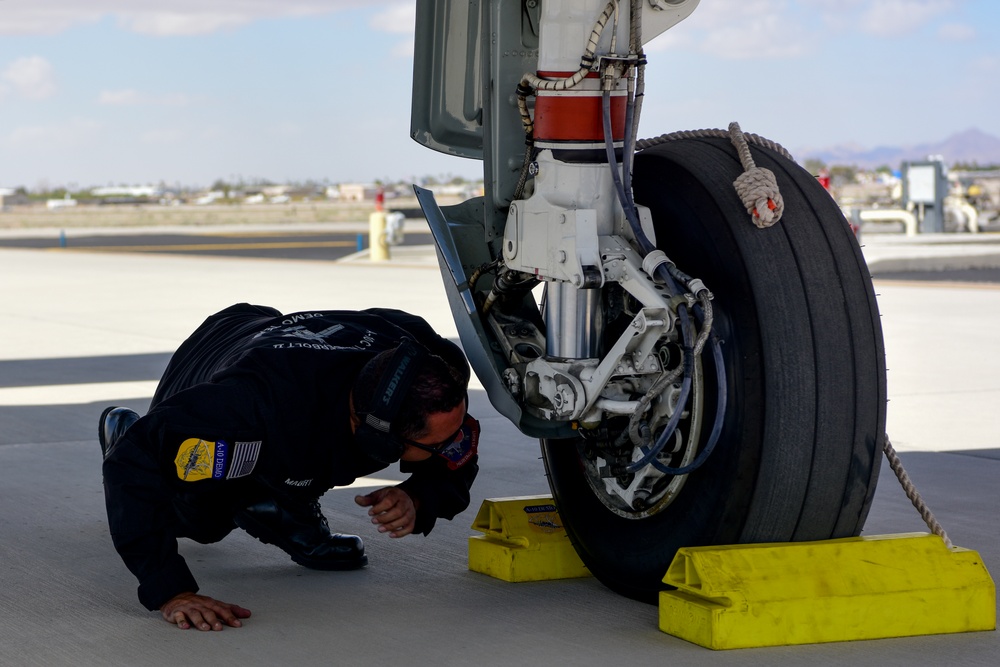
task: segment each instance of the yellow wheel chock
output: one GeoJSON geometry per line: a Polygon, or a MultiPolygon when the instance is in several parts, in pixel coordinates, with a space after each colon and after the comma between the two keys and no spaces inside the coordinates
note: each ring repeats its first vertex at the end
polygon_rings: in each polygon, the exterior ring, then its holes
{"type": "Polygon", "coordinates": [[[590,575],[571,544],[550,496],[526,496],[484,500],[471,528],[484,534],[469,537],[469,569],[509,582],[520,582],[585,577],[590,575]]]}
{"type": "Polygon", "coordinates": [[[948,548],[939,536],[920,533],[859,537],[812,542],[680,548],[662,581],[677,589],[659,593],[659,628],[667,633],[711,649],[726,649],[843,641],[988,630],[996,629],[995,585],[977,552],[957,547],[948,548]]]}
{"type": "MultiPolygon", "coordinates": [[[[996,595],[994,583],[977,551],[946,545],[942,537],[924,532],[803,542],[679,548],[662,581],[675,589],[659,593],[659,628],[666,633],[711,649],[748,648],[992,630],[996,629],[996,595]]],[[[484,535],[469,537],[469,569],[509,582],[535,581],[590,576],[571,545],[551,496],[485,499],[471,527],[484,535]]]]}

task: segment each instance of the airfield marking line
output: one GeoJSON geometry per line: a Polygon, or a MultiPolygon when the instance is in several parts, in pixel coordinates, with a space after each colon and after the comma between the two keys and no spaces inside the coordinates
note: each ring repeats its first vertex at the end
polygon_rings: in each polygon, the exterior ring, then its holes
{"type": "MultiPolygon", "coordinates": [[[[200,236],[229,237],[267,237],[282,236],[286,237],[301,236],[356,236],[359,232],[355,232],[340,230],[313,230],[289,231],[273,230],[271,231],[233,232],[225,231],[210,233],[196,234],[200,236]]],[[[364,233],[367,235],[367,227],[364,233]]]]}
{"type": "Polygon", "coordinates": [[[888,279],[881,279],[873,276],[872,281],[876,286],[881,285],[897,287],[919,287],[945,289],[967,289],[990,290],[1000,290],[1000,284],[984,282],[943,281],[888,279]]]}
{"type": "Polygon", "coordinates": [[[283,249],[321,247],[356,247],[356,241],[328,241],[324,242],[280,242],[258,243],[216,243],[173,245],[132,245],[110,246],[74,246],[51,248],[43,248],[49,251],[121,252],[204,251],[264,249],[283,249]]]}

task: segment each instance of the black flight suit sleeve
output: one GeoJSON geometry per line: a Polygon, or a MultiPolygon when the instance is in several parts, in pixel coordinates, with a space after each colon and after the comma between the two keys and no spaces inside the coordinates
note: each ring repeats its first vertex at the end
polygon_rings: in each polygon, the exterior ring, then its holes
{"type": "Polygon", "coordinates": [[[259,432],[251,395],[238,383],[206,383],[178,393],[138,420],[110,450],[103,464],[104,485],[110,532],[115,547],[127,567],[139,580],[138,594],[140,602],[150,610],[156,610],[178,593],[198,591],[197,583],[177,549],[177,521],[172,502],[178,493],[200,492],[209,487],[219,489],[220,485],[238,483],[212,474],[212,458],[201,462],[210,466],[199,473],[197,481],[180,480],[179,460],[181,444],[189,437],[215,441],[224,439],[253,438],[259,432]]]}
{"type": "Polygon", "coordinates": [[[445,459],[435,456],[420,462],[400,462],[400,468],[403,473],[411,473],[410,477],[398,485],[412,497],[418,499],[419,503],[414,531],[428,535],[436,523],[437,518],[452,519],[467,508],[470,502],[470,490],[478,472],[478,455],[474,455],[462,466],[454,470],[450,469],[445,459]]]}
{"type": "Polygon", "coordinates": [[[177,542],[170,527],[171,499],[172,491],[164,478],[154,419],[142,418],[128,430],[111,451],[103,466],[105,494],[110,531],[115,548],[127,567],[139,580],[138,595],[140,601],[147,609],[156,610],[175,595],[185,591],[198,592],[197,583],[177,549],[177,542]]]}

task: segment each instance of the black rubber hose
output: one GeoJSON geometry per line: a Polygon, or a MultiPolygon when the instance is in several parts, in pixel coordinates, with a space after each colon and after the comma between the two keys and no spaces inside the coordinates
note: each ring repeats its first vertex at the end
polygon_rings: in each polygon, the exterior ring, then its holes
{"type": "Polygon", "coordinates": [[[620,203],[630,227],[643,255],[647,255],[655,249],[642,230],[635,207],[626,193],[621,176],[618,171],[612,132],[610,106],[610,90],[604,90],[602,96],[602,117],[605,140],[605,145],[609,166],[611,170],[615,188],[620,203]]]}
{"type": "MultiPolygon", "coordinates": [[[[676,475],[685,474],[700,467],[712,452],[721,432],[727,394],[725,373],[718,344],[713,335],[712,347],[716,365],[719,398],[712,433],[706,447],[692,463],[682,468],[669,468],[655,459],[676,430],[683,409],[676,410],[655,444],[649,451],[643,448],[644,455],[637,461],[625,467],[627,472],[634,473],[651,464],[662,472],[676,475]]],[[[642,230],[634,203],[616,166],[617,162],[614,150],[610,108],[610,90],[604,90],[602,96],[602,120],[605,138],[605,147],[619,201],[643,255],[647,255],[655,249],[642,230]]],[[[685,343],[684,356],[685,371],[678,406],[686,405],[692,385],[693,353],[693,334],[690,330],[690,319],[686,308],[682,307],[678,309],[683,339],[685,343]]],[[[685,285],[691,282],[691,278],[671,262],[659,265],[657,272],[662,281],[669,286],[673,294],[684,293],[678,282],[685,285]]],[[[628,167],[629,125],[634,119],[634,103],[630,98],[626,108],[626,137],[623,149],[623,174],[630,189],[631,183],[631,172],[628,167]]]]}
{"type": "Polygon", "coordinates": [[[626,466],[625,471],[629,473],[634,473],[639,471],[647,465],[656,465],[656,458],[665,446],[667,442],[676,430],[683,412],[680,406],[686,405],[692,386],[691,357],[686,350],[685,355],[685,371],[680,394],[677,401],[679,409],[675,410],[653,447],[648,449],[641,447],[643,455],[640,459],[626,466]]]}
{"type": "Polygon", "coordinates": [[[716,368],[718,391],[716,417],[706,446],[690,464],[677,468],[666,466],[654,458],[651,463],[658,471],[672,475],[685,475],[701,467],[712,453],[720,437],[727,403],[726,376],[720,346],[717,338],[714,334],[710,339],[716,368]]]}

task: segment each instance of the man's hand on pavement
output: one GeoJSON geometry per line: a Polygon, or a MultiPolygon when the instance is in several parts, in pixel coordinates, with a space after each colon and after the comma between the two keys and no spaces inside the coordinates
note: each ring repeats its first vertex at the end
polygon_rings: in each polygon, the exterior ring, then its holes
{"type": "Polygon", "coordinates": [[[208,597],[189,592],[179,594],[164,604],[160,609],[164,620],[175,624],[182,629],[187,629],[193,627],[203,631],[215,630],[220,632],[226,624],[231,627],[242,627],[241,619],[250,617],[251,611],[238,605],[227,603],[208,597]]]}
{"type": "Polygon", "coordinates": [[[388,532],[389,536],[395,538],[403,537],[413,532],[416,520],[416,504],[413,498],[402,489],[398,487],[387,487],[372,492],[366,495],[359,495],[355,497],[355,501],[358,505],[369,508],[367,513],[372,519],[372,523],[377,525],[379,532],[388,532]]]}

